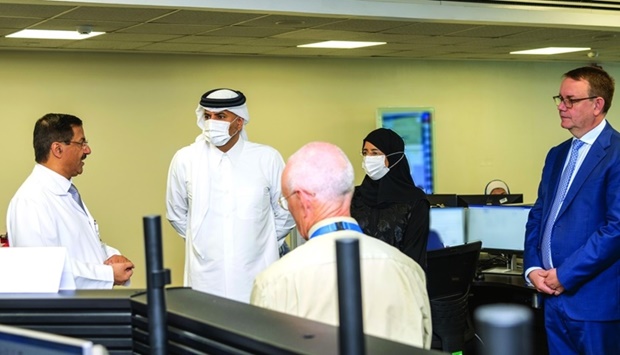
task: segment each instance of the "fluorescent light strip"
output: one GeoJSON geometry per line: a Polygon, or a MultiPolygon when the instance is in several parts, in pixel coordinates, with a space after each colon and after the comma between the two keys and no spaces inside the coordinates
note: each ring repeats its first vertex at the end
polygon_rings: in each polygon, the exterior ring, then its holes
{"type": "Polygon", "coordinates": [[[106,32],[92,32],[83,34],[76,31],[52,30],[40,30],[26,29],[4,36],[10,38],[20,38],[43,39],[52,39],[75,40],[79,40],[88,38],[100,35],[106,32]]]}
{"type": "Polygon", "coordinates": [[[325,42],[320,42],[301,45],[296,46],[302,48],[328,48],[345,49],[349,49],[366,47],[386,44],[386,42],[373,42],[351,41],[323,41],[325,42]]]}
{"type": "Polygon", "coordinates": [[[548,47],[542,48],[527,50],[517,51],[510,52],[510,54],[515,54],[538,55],[549,55],[567,53],[575,52],[584,51],[590,50],[592,48],[588,48],[582,47],[584,48],[574,47],[548,47]]]}

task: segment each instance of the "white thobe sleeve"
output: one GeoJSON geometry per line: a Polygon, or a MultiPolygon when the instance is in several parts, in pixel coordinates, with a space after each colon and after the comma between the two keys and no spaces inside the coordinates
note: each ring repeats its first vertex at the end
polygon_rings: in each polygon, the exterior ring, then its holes
{"type": "Polygon", "coordinates": [[[281,182],[281,178],[284,167],[284,162],[282,158],[278,153],[276,161],[274,160],[271,179],[271,186],[274,187],[270,189],[270,200],[275,219],[276,234],[279,242],[284,239],[295,226],[295,222],[290,212],[281,208],[278,201],[282,194],[281,182]]]}
{"type": "Polygon", "coordinates": [[[167,193],[166,191],[167,209],[166,216],[168,220],[179,235],[185,238],[188,220],[188,193],[186,185],[186,166],[189,162],[185,158],[181,150],[174,155],[169,168],[167,183],[167,193]]]}

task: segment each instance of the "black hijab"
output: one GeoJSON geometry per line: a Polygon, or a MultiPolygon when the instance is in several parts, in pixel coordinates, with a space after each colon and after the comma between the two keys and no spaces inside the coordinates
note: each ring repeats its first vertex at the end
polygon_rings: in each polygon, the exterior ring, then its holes
{"type": "Polygon", "coordinates": [[[364,138],[363,143],[368,142],[374,145],[386,155],[389,163],[390,170],[385,176],[378,180],[373,180],[366,175],[362,183],[359,188],[363,202],[369,206],[376,207],[387,203],[400,202],[412,203],[415,204],[418,200],[425,199],[425,193],[415,185],[410,173],[410,168],[406,156],[404,156],[404,142],[400,136],[392,130],[383,128],[379,128],[371,132],[364,138]],[[389,156],[389,154],[403,152],[403,154],[396,154],[389,156]]]}

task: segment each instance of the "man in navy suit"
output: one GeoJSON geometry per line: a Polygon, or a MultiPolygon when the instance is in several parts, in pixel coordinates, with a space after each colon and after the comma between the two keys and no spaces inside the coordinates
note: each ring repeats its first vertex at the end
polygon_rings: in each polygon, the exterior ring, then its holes
{"type": "Polygon", "coordinates": [[[530,213],[526,228],[524,264],[526,277],[544,297],[545,323],[550,354],[620,354],[620,134],[610,126],[605,117],[611,105],[614,91],[614,80],[599,67],[581,67],[565,73],[558,94],[554,99],[558,107],[562,127],[570,131],[573,137],[550,150],[546,158],[538,191],[538,198],[530,213]]]}

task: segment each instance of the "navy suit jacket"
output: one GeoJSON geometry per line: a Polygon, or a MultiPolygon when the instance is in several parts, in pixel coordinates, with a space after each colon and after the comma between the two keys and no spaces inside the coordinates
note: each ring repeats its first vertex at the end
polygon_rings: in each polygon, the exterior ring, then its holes
{"type": "MultiPolygon", "coordinates": [[[[551,242],[552,259],[560,282],[566,291],[559,296],[568,316],[576,320],[593,321],[620,320],[620,134],[607,124],[588,152],[571,185],[556,219],[551,242]]],[[[546,158],[538,191],[538,198],[529,215],[526,230],[524,261],[524,270],[536,266],[542,267],[541,243],[544,226],[549,214],[565,162],[570,150],[571,138],[550,150],[546,158]]]]}

